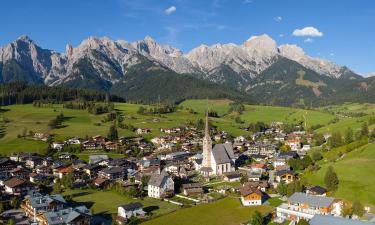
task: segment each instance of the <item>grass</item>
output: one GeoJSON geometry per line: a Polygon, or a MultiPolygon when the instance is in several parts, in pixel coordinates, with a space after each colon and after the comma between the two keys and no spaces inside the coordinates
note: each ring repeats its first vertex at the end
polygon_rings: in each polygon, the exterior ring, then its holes
{"type": "MultiPolygon", "coordinates": [[[[368,116],[359,118],[341,118],[336,124],[328,124],[336,117],[330,113],[324,112],[325,108],[320,108],[316,110],[308,110],[284,107],[252,105],[245,105],[245,111],[240,116],[245,124],[239,124],[235,122],[236,115],[228,113],[231,101],[227,100],[186,100],[179,105],[183,108],[173,113],[161,115],[138,115],[137,111],[140,105],[124,103],[116,103],[115,108],[125,116],[125,123],[130,124],[137,128],[150,128],[153,133],[143,136],[148,139],[156,136],[165,135],[160,132],[160,128],[167,128],[185,125],[189,123],[195,124],[198,119],[203,119],[208,101],[209,109],[216,111],[221,116],[218,118],[210,118],[210,121],[220,129],[218,130],[224,130],[234,136],[244,135],[246,136],[251,134],[243,129],[246,125],[252,122],[262,121],[268,123],[275,121],[294,123],[305,120],[308,127],[313,125],[320,124],[325,126],[318,131],[324,132],[336,130],[342,130],[348,126],[359,128],[363,121],[366,121],[368,116]],[[193,109],[195,113],[191,113],[189,109],[193,109]]],[[[83,138],[87,136],[102,135],[106,136],[111,123],[101,123],[102,120],[105,115],[93,115],[84,110],[63,109],[62,105],[53,105],[52,107],[38,108],[29,105],[15,105],[3,107],[0,116],[11,120],[6,125],[6,133],[4,137],[0,139],[0,154],[4,154],[8,155],[13,152],[44,152],[47,143],[36,141],[18,139],[17,136],[25,128],[29,131],[49,133],[54,135],[54,140],[62,140],[72,136],[78,136],[83,138]],[[66,118],[61,129],[49,129],[48,122],[62,112],[66,118]],[[100,126],[94,125],[100,122],[100,126]]],[[[370,106],[364,105],[352,105],[351,110],[366,110],[366,112],[375,112],[370,106]]],[[[119,136],[135,136],[134,132],[124,129],[119,129],[119,136]]],[[[345,110],[347,106],[343,108],[337,107],[329,110],[345,110]]]]}
{"type": "Polygon", "coordinates": [[[250,219],[252,214],[257,210],[263,213],[267,213],[270,212],[271,208],[266,206],[246,207],[241,205],[239,199],[229,197],[209,204],[202,204],[194,207],[183,209],[177,211],[157,218],[146,222],[145,221],[144,225],[170,225],[174,224],[183,225],[215,225],[220,224],[233,225],[237,225],[241,223],[246,222],[250,219]]]}
{"type": "Polygon", "coordinates": [[[375,179],[372,178],[375,173],[375,144],[369,144],[364,147],[362,147],[351,152],[346,155],[341,159],[333,163],[327,162],[321,164],[321,169],[314,173],[305,174],[305,177],[310,184],[324,185],[323,179],[328,167],[332,166],[336,172],[340,181],[338,189],[334,196],[350,201],[358,200],[367,205],[375,207],[375,179]]]}
{"type": "Polygon", "coordinates": [[[85,190],[74,189],[76,190],[68,190],[64,191],[63,195],[72,195],[72,200],[80,204],[86,205],[95,214],[112,214],[117,213],[118,206],[126,204],[133,202],[140,202],[144,205],[145,211],[151,211],[153,216],[162,215],[171,212],[181,207],[164,201],[156,199],[149,198],[139,199],[133,199],[117,193],[113,191],[101,190],[83,189],[85,190]]]}
{"type": "Polygon", "coordinates": [[[273,207],[277,207],[283,203],[285,202],[278,197],[274,197],[267,200],[267,202],[273,207]]]}

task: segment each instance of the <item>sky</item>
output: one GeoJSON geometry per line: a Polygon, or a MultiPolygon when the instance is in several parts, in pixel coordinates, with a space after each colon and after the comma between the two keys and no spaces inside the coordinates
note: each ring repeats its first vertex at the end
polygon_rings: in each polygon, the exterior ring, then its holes
{"type": "Polygon", "coordinates": [[[2,21],[0,31],[0,46],[4,46],[22,35],[27,35],[42,47],[63,52],[67,43],[77,46],[83,40],[91,36],[107,36],[115,40],[122,39],[130,42],[142,39],[148,35],[161,44],[169,44],[187,52],[201,44],[212,45],[218,43],[230,43],[241,44],[253,35],[269,34],[278,44],[296,44],[304,49],[307,54],[329,60],[347,66],[356,72],[364,75],[375,72],[375,0],[369,0],[31,0],[1,0],[0,5],[0,21],[2,21]]]}

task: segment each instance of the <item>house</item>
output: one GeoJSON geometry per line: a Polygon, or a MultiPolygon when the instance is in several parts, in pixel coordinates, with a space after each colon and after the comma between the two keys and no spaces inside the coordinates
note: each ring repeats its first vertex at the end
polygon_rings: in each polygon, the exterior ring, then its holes
{"type": "Polygon", "coordinates": [[[321,224],[328,225],[375,225],[375,223],[373,222],[363,221],[350,219],[339,217],[330,216],[324,215],[315,215],[309,222],[310,225],[323,225],[321,224]]]}
{"type": "Polygon", "coordinates": [[[240,188],[241,200],[241,202],[243,206],[247,206],[262,205],[263,201],[263,194],[260,190],[249,185],[244,185],[244,186],[240,188]]]}
{"type": "Polygon", "coordinates": [[[26,194],[29,190],[31,190],[33,186],[27,181],[24,180],[16,177],[14,177],[10,179],[5,181],[4,183],[4,187],[5,193],[16,195],[22,195],[26,194]]]}
{"type": "Polygon", "coordinates": [[[93,182],[95,186],[101,188],[105,186],[108,182],[108,180],[100,177],[99,177],[97,178],[93,181],[93,182]]]}
{"type": "Polygon", "coordinates": [[[241,174],[238,172],[229,172],[227,173],[226,173],[222,176],[224,176],[224,180],[229,182],[233,182],[238,181],[241,179],[241,174]]]}
{"type": "Polygon", "coordinates": [[[67,208],[56,211],[52,211],[44,212],[40,214],[38,214],[37,219],[39,221],[39,225],[89,225],[91,221],[91,214],[89,210],[84,206],[77,206],[79,207],[71,208],[67,208]]]}
{"type": "Polygon", "coordinates": [[[89,165],[85,165],[82,169],[85,173],[91,177],[95,176],[102,168],[103,167],[98,164],[87,164],[89,165]]]}
{"type": "Polygon", "coordinates": [[[147,128],[139,128],[136,130],[136,134],[138,134],[138,135],[151,133],[151,130],[147,128]]]}
{"type": "Polygon", "coordinates": [[[342,209],[342,202],[331,197],[320,196],[316,196],[303,193],[297,192],[288,198],[287,203],[284,203],[277,207],[277,217],[283,220],[287,220],[298,221],[301,219],[310,220],[316,215],[327,215],[340,216],[342,209]]]}
{"type": "Polygon", "coordinates": [[[69,173],[73,173],[74,171],[74,169],[70,165],[68,166],[62,166],[54,169],[53,172],[54,176],[56,176],[60,179],[65,175],[69,173]]]}
{"type": "Polygon", "coordinates": [[[116,180],[121,180],[125,178],[125,171],[124,167],[112,167],[110,168],[106,168],[100,171],[99,170],[98,176],[104,179],[111,180],[111,181],[116,180]]]}
{"type": "Polygon", "coordinates": [[[9,171],[17,167],[17,164],[13,161],[8,158],[2,157],[0,157],[0,171],[9,171]]]}
{"type": "Polygon", "coordinates": [[[296,173],[294,171],[290,170],[278,170],[280,171],[276,171],[276,179],[277,183],[279,183],[283,181],[287,184],[292,182],[294,181],[296,177],[296,173]]]}
{"type": "Polygon", "coordinates": [[[251,172],[258,173],[262,173],[266,172],[267,166],[266,164],[262,163],[252,163],[250,168],[251,172]]]}
{"type": "Polygon", "coordinates": [[[163,198],[174,194],[174,183],[172,179],[166,174],[167,173],[163,171],[159,174],[157,173],[153,173],[148,183],[148,196],[154,198],[163,198]]]}
{"type": "Polygon", "coordinates": [[[190,183],[188,184],[183,184],[182,186],[183,194],[186,196],[194,195],[198,195],[203,193],[203,188],[202,184],[198,183],[190,183]]]}
{"type": "Polygon", "coordinates": [[[137,202],[133,203],[132,203],[124,205],[118,207],[117,221],[121,224],[125,224],[126,221],[132,217],[144,217],[146,213],[142,208],[143,206],[141,203],[137,202]]]}
{"type": "Polygon", "coordinates": [[[24,211],[28,217],[32,218],[34,217],[34,213],[38,214],[44,212],[55,211],[63,209],[66,204],[66,202],[63,197],[59,194],[55,195],[42,195],[41,193],[34,191],[30,191],[25,197],[21,204],[21,207],[24,211]]]}
{"type": "Polygon", "coordinates": [[[51,146],[53,150],[54,149],[57,150],[61,150],[65,144],[65,142],[52,142],[51,146]]]}
{"type": "Polygon", "coordinates": [[[261,190],[262,192],[266,192],[266,191],[269,186],[269,185],[267,181],[248,181],[250,182],[246,182],[242,185],[245,186],[249,186],[253,188],[261,190]]]}
{"type": "Polygon", "coordinates": [[[319,196],[326,196],[327,190],[324,188],[320,186],[311,186],[313,187],[308,187],[306,190],[306,194],[314,195],[319,196]]]}
{"type": "Polygon", "coordinates": [[[260,180],[262,176],[262,174],[260,173],[253,172],[249,172],[247,173],[248,181],[260,181],[260,180]]]}

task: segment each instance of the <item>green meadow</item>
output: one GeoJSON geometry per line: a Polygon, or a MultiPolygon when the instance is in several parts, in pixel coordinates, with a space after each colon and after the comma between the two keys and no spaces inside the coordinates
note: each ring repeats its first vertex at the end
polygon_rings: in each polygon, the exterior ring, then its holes
{"type": "Polygon", "coordinates": [[[215,225],[219,224],[236,225],[247,222],[249,221],[253,213],[257,210],[260,212],[265,214],[271,211],[271,207],[266,206],[262,206],[246,207],[242,206],[238,198],[227,197],[227,198],[208,204],[203,204],[195,206],[190,208],[182,209],[143,223],[145,225],[170,225],[174,224],[183,225],[215,225]]]}
{"type": "Polygon", "coordinates": [[[304,178],[311,184],[322,185],[324,186],[324,176],[329,166],[332,166],[337,174],[339,179],[339,188],[333,195],[344,200],[353,201],[358,200],[362,203],[371,207],[373,212],[375,205],[375,179],[373,179],[375,172],[375,144],[369,144],[346,154],[341,158],[334,162],[323,162],[320,164],[321,168],[319,171],[312,173],[305,174],[304,178]]]}
{"type": "MultiPolygon", "coordinates": [[[[144,137],[151,138],[155,136],[162,135],[160,128],[176,127],[190,123],[195,124],[197,120],[203,118],[207,107],[211,110],[215,111],[219,114],[219,118],[210,118],[211,122],[221,130],[225,130],[234,136],[245,135],[250,135],[250,133],[244,130],[245,126],[252,122],[262,121],[266,123],[277,121],[292,123],[304,121],[307,127],[313,126],[319,124],[324,127],[322,127],[316,131],[321,132],[331,132],[337,130],[341,131],[349,126],[355,129],[359,128],[363,122],[368,120],[370,114],[375,113],[374,107],[371,105],[354,104],[342,106],[333,106],[329,109],[325,108],[319,108],[312,110],[285,107],[252,105],[245,105],[245,111],[239,116],[244,123],[240,124],[235,122],[236,115],[232,113],[228,113],[231,101],[227,100],[186,100],[180,104],[178,110],[173,113],[158,115],[138,115],[137,111],[140,105],[124,103],[116,103],[115,108],[125,116],[125,123],[130,124],[137,128],[150,128],[152,132],[144,137]],[[349,109],[354,111],[358,110],[367,114],[361,117],[338,117],[338,122],[332,123],[333,119],[337,117],[332,112],[344,111],[349,109]]],[[[10,154],[16,152],[43,152],[48,144],[43,142],[19,138],[16,136],[22,133],[25,128],[28,131],[48,133],[53,135],[55,140],[63,140],[69,137],[75,136],[82,137],[98,135],[106,135],[111,124],[101,122],[105,115],[93,115],[84,110],[65,109],[60,105],[38,108],[28,103],[28,105],[15,105],[3,107],[0,113],[0,119],[3,118],[10,122],[5,123],[6,133],[4,137],[0,139],[0,154],[10,154]],[[66,118],[61,128],[57,129],[49,129],[48,122],[62,112],[66,118]]],[[[125,129],[118,129],[120,136],[136,136],[135,132],[125,129]]]]}

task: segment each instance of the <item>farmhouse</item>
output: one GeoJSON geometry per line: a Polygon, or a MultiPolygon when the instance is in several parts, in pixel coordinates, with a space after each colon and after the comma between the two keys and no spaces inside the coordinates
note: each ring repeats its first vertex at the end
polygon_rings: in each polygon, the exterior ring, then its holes
{"type": "Polygon", "coordinates": [[[152,175],[148,183],[148,196],[154,198],[163,198],[167,196],[173,195],[174,191],[174,183],[172,179],[164,171],[159,174],[157,173],[152,174],[152,175]]]}
{"type": "Polygon", "coordinates": [[[142,208],[143,206],[141,203],[137,202],[133,203],[132,203],[124,205],[118,207],[117,221],[121,223],[119,224],[125,224],[126,221],[132,217],[144,217],[146,213],[142,208]]]}
{"type": "Polygon", "coordinates": [[[246,185],[240,188],[241,197],[241,201],[242,205],[247,206],[262,205],[263,195],[263,194],[260,190],[249,185],[246,185]]]}
{"type": "Polygon", "coordinates": [[[195,195],[203,193],[203,188],[202,184],[198,183],[191,183],[187,184],[184,184],[182,185],[183,193],[185,196],[195,195]]]}

